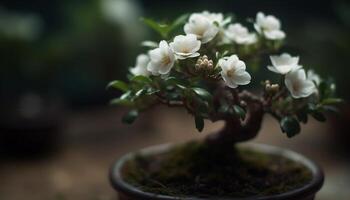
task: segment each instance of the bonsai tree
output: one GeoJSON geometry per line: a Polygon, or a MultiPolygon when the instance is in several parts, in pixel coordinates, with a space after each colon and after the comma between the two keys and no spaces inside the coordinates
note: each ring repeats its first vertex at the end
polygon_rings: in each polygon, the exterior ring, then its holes
{"type": "Polygon", "coordinates": [[[202,132],[205,120],[226,122],[224,127],[216,133],[210,134],[202,141],[188,143],[169,148],[164,152],[155,150],[151,153],[142,154],[142,150],[133,157],[123,157],[113,168],[111,176],[112,183],[120,193],[121,199],[134,199],[135,187],[149,194],[137,193],[141,200],[145,196],[157,199],[159,194],[166,195],[167,199],[181,199],[188,196],[207,197],[214,199],[221,197],[253,197],[265,197],[271,199],[280,194],[276,199],[313,199],[314,193],[321,188],[323,180],[322,172],[316,165],[310,166],[281,152],[273,154],[252,148],[237,147],[237,143],[253,139],[259,132],[265,114],[270,114],[277,120],[283,133],[290,137],[297,135],[301,130],[300,123],[307,123],[309,115],[319,121],[326,121],[324,113],[328,111],[336,111],[336,105],[342,101],[335,94],[335,85],[331,79],[322,78],[306,66],[302,66],[298,56],[287,52],[284,43],[287,34],[281,29],[281,23],[276,17],[259,12],[255,20],[247,19],[246,25],[252,27],[251,30],[227,16],[220,13],[205,12],[181,16],[171,23],[158,23],[150,19],[142,19],[146,24],[159,33],[162,38],[160,42],[146,41],[141,44],[150,50],[137,57],[135,66],[130,68],[127,83],[119,80],[110,82],[107,88],[114,88],[124,92],[121,96],[111,101],[111,103],[129,107],[130,111],[122,118],[125,123],[132,123],[140,113],[156,105],[163,104],[170,107],[183,107],[194,117],[195,127],[202,132]],[[265,71],[271,74],[259,73],[265,71]],[[260,84],[261,90],[256,89],[260,84]]]}
{"type": "Polygon", "coordinates": [[[251,30],[227,16],[220,13],[205,12],[181,16],[172,23],[158,23],[150,19],[142,19],[146,24],[159,33],[162,38],[161,42],[146,41],[141,44],[150,50],[137,57],[135,66],[129,69],[128,82],[116,80],[109,83],[108,88],[114,88],[124,92],[121,96],[111,101],[111,103],[129,107],[130,111],[122,118],[125,123],[132,123],[140,113],[156,105],[162,104],[172,107],[184,107],[194,118],[195,125],[199,132],[203,130],[205,119],[213,121],[225,121],[225,127],[216,134],[210,134],[205,141],[208,145],[215,145],[223,150],[239,142],[250,140],[258,134],[265,114],[270,114],[277,120],[283,133],[290,137],[297,135],[301,131],[300,123],[307,123],[309,115],[319,121],[325,121],[324,111],[335,111],[335,105],[342,101],[335,96],[335,85],[331,79],[324,79],[299,61],[299,56],[282,51],[286,34],[281,28],[280,20],[271,15],[266,15],[261,12],[257,13],[256,20],[248,19],[247,24],[252,27],[251,30]],[[253,75],[259,66],[270,72],[272,79],[268,80],[257,80],[253,75]],[[249,83],[261,83],[261,91],[253,90],[249,92],[249,83]],[[177,35],[177,31],[184,23],[183,32],[177,35]],[[263,66],[269,57],[270,62],[267,66],[263,66]]]}

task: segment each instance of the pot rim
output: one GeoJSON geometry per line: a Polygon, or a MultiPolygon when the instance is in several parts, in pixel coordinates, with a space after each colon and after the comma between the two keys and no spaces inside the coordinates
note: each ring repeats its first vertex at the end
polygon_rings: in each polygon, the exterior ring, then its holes
{"type": "MultiPolygon", "coordinates": [[[[310,182],[304,185],[303,187],[280,194],[264,196],[256,196],[241,198],[214,198],[217,200],[280,200],[299,199],[314,195],[322,187],[324,180],[324,174],[319,165],[308,158],[300,154],[290,150],[275,146],[257,143],[244,143],[237,146],[247,147],[260,152],[272,155],[279,155],[302,164],[310,170],[312,174],[312,178],[310,182]]],[[[204,198],[191,196],[177,197],[170,196],[151,193],[142,191],[123,180],[121,170],[125,162],[135,157],[135,154],[150,155],[164,152],[176,144],[167,143],[167,144],[158,145],[147,147],[135,152],[128,153],[119,158],[112,166],[109,174],[109,178],[113,188],[126,194],[133,197],[145,200],[180,200],[178,199],[187,200],[206,200],[213,199],[213,197],[204,198]]]]}

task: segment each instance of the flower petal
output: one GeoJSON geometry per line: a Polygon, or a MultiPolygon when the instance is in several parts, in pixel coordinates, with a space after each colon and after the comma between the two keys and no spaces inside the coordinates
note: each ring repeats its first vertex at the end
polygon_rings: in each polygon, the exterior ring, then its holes
{"type": "Polygon", "coordinates": [[[234,82],[239,85],[246,85],[250,83],[251,79],[251,77],[249,73],[245,71],[244,72],[244,73],[234,76],[233,79],[234,82]]]}
{"type": "Polygon", "coordinates": [[[234,81],[227,76],[225,74],[221,73],[222,77],[224,80],[227,86],[231,88],[237,88],[238,86],[234,81]]]}
{"type": "Polygon", "coordinates": [[[264,34],[267,39],[274,40],[281,40],[285,38],[286,36],[286,35],[283,31],[279,30],[273,30],[267,31],[268,30],[264,31],[264,34]]]}

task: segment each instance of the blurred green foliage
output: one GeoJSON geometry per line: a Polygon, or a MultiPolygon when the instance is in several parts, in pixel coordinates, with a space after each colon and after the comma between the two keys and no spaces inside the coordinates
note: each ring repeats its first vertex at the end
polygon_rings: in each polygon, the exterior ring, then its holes
{"type": "MultiPolygon", "coordinates": [[[[134,63],[134,56],[141,52],[139,42],[146,37],[156,41],[160,39],[156,34],[150,35],[152,31],[142,24],[139,18],[143,17],[153,19],[173,19],[181,13],[190,13],[203,10],[218,11],[226,13],[236,13],[242,19],[249,17],[254,17],[256,12],[262,10],[280,17],[287,32],[287,50],[292,53],[301,51],[302,63],[307,67],[313,68],[322,75],[330,75],[334,77],[338,87],[339,94],[349,100],[350,95],[347,91],[347,86],[349,82],[347,75],[350,71],[347,65],[347,59],[350,52],[350,21],[349,17],[350,7],[349,2],[344,0],[309,1],[305,2],[288,0],[284,1],[268,0],[262,2],[254,0],[222,1],[213,2],[208,0],[178,1],[166,1],[156,0],[151,2],[143,0],[118,0],[119,4],[104,4],[100,4],[105,0],[62,0],[47,1],[37,0],[19,3],[16,1],[4,0],[2,9],[18,16],[26,16],[33,13],[39,20],[38,36],[31,39],[21,39],[8,34],[0,33],[0,92],[4,94],[20,92],[24,88],[31,88],[42,91],[57,91],[65,96],[75,104],[82,104],[92,102],[104,104],[109,98],[103,88],[108,81],[121,78],[134,63]],[[106,7],[111,9],[103,11],[106,7]]],[[[262,70],[256,75],[259,80],[266,76],[266,72],[262,70]]]]}

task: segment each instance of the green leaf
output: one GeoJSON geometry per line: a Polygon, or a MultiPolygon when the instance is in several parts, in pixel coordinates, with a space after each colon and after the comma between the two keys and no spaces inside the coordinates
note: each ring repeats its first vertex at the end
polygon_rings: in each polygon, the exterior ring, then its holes
{"type": "Polygon", "coordinates": [[[200,97],[205,100],[210,102],[211,100],[212,102],[212,95],[206,90],[202,88],[192,88],[193,91],[200,97]]]}
{"type": "Polygon", "coordinates": [[[118,89],[124,92],[125,92],[129,89],[128,85],[124,82],[119,80],[116,80],[111,82],[107,85],[106,89],[113,88],[118,89]]]}
{"type": "Polygon", "coordinates": [[[153,41],[143,41],[141,44],[141,46],[153,48],[157,48],[158,47],[158,43],[157,43],[153,41]]]}
{"type": "Polygon", "coordinates": [[[317,111],[317,106],[315,104],[311,103],[310,102],[307,106],[307,110],[311,113],[312,112],[317,111]]]}
{"type": "Polygon", "coordinates": [[[160,91],[159,89],[152,88],[148,88],[147,91],[147,95],[152,95],[160,91]]]}
{"type": "Polygon", "coordinates": [[[129,111],[128,113],[123,116],[122,121],[124,123],[131,124],[135,121],[138,116],[138,111],[134,109],[134,110],[129,111]]]}
{"type": "Polygon", "coordinates": [[[198,113],[202,116],[209,116],[209,113],[210,107],[208,103],[209,102],[204,101],[200,99],[197,99],[195,100],[196,104],[196,109],[197,113],[198,113]]]}
{"type": "Polygon", "coordinates": [[[293,117],[289,116],[285,116],[287,117],[283,117],[280,122],[280,125],[283,132],[286,133],[289,138],[294,136],[299,133],[301,129],[298,120],[293,117]]]}
{"type": "Polygon", "coordinates": [[[177,87],[183,90],[187,89],[186,88],[186,87],[180,84],[176,84],[177,87]]]}
{"type": "Polygon", "coordinates": [[[325,111],[329,111],[335,113],[339,113],[340,112],[339,108],[331,105],[326,105],[322,106],[322,109],[325,111]]]}
{"type": "Polygon", "coordinates": [[[224,25],[228,24],[233,20],[234,16],[232,15],[227,17],[222,21],[222,25],[224,25]]]}
{"type": "Polygon", "coordinates": [[[304,123],[305,124],[306,124],[308,120],[308,116],[306,111],[301,111],[296,114],[299,121],[304,123]]]}
{"type": "Polygon", "coordinates": [[[199,132],[203,132],[202,131],[204,127],[204,119],[201,117],[196,115],[195,118],[195,123],[196,127],[199,132]]]}
{"type": "Polygon", "coordinates": [[[319,84],[318,88],[320,97],[322,99],[324,98],[328,85],[327,87],[327,82],[323,81],[319,84]]]}
{"type": "Polygon", "coordinates": [[[237,105],[234,105],[233,108],[235,112],[242,120],[245,119],[246,111],[245,113],[244,109],[237,105]]]}
{"type": "Polygon", "coordinates": [[[189,16],[189,14],[184,14],[180,16],[176,19],[175,19],[171,25],[168,30],[168,33],[180,26],[184,24],[185,24],[185,23],[187,20],[189,16]]]}
{"type": "Polygon", "coordinates": [[[174,85],[178,84],[182,86],[185,84],[185,81],[182,80],[178,78],[174,77],[168,77],[164,79],[166,83],[167,84],[174,85]]]}
{"type": "Polygon", "coordinates": [[[124,99],[129,99],[131,96],[132,92],[130,90],[126,92],[119,97],[119,98],[123,100],[124,99]]]}
{"type": "Polygon", "coordinates": [[[114,100],[113,98],[110,102],[111,105],[118,105],[125,106],[129,106],[133,105],[132,101],[131,101],[127,99],[115,98],[114,100]]]}
{"type": "Polygon", "coordinates": [[[329,98],[333,98],[335,94],[336,88],[333,80],[331,79],[327,79],[329,80],[325,80],[320,83],[318,88],[319,92],[320,99],[323,100],[329,98]]]}
{"type": "Polygon", "coordinates": [[[218,112],[224,114],[229,112],[230,106],[227,104],[223,104],[219,107],[218,112]]]}
{"type": "Polygon", "coordinates": [[[329,98],[322,100],[321,104],[324,105],[331,105],[343,103],[343,100],[339,98],[329,98]]]}
{"type": "Polygon", "coordinates": [[[148,84],[152,83],[152,79],[148,77],[140,75],[136,76],[134,76],[131,80],[131,81],[136,82],[138,82],[144,84],[148,84]]]}
{"type": "Polygon", "coordinates": [[[219,54],[221,53],[217,51],[215,54],[215,58],[218,59],[219,59],[221,54],[219,54]]]}
{"type": "Polygon", "coordinates": [[[146,94],[147,90],[147,89],[144,88],[139,90],[135,93],[136,98],[137,97],[139,97],[145,94],[146,94]]]}
{"type": "Polygon", "coordinates": [[[213,24],[218,27],[220,26],[219,22],[215,21],[214,20],[213,24]]]}
{"type": "Polygon", "coordinates": [[[158,33],[164,38],[167,38],[169,30],[169,26],[165,24],[160,24],[153,20],[148,18],[141,18],[141,22],[142,21],[151,28],[158,33]]]}
{"type": "Polygon", "coordinates": [[[322,122],[326,121],[326,117],[323,115],[321,111],[322,111],[322,106],[318,106],[314,104],[309,103],[308,106],[308,111],[311,116],[317,120],[321,122],[322,122]]]}
{"type": "Polygon", "coordinates": [[[326,121],[326,118],[323,113],[322,113],[318,111],[313,111],[315,112],[311,112],[310,115],[318,121],[322,122],[326,121]]]}
{"type": "Polygon", "coordinates": [[[151,19],[147,18],[141,18],[142,21],[151,28],[158,33],[164,38],[166,38],[168,37],[170,32],[171,32],[177,28],[182,25],[187,21],[189,14],[183,14],[173,21],[170,25],[166,24],[161,24],[151,19]]]}
{"type": "Polygon", "coordinates": [[[165,95],[167,99],[172,100],[178,100],[179,99],[181,95],[180,94],[175,92],[170,92],[172,93],[166,93],[166,95],[165,95]]]}

